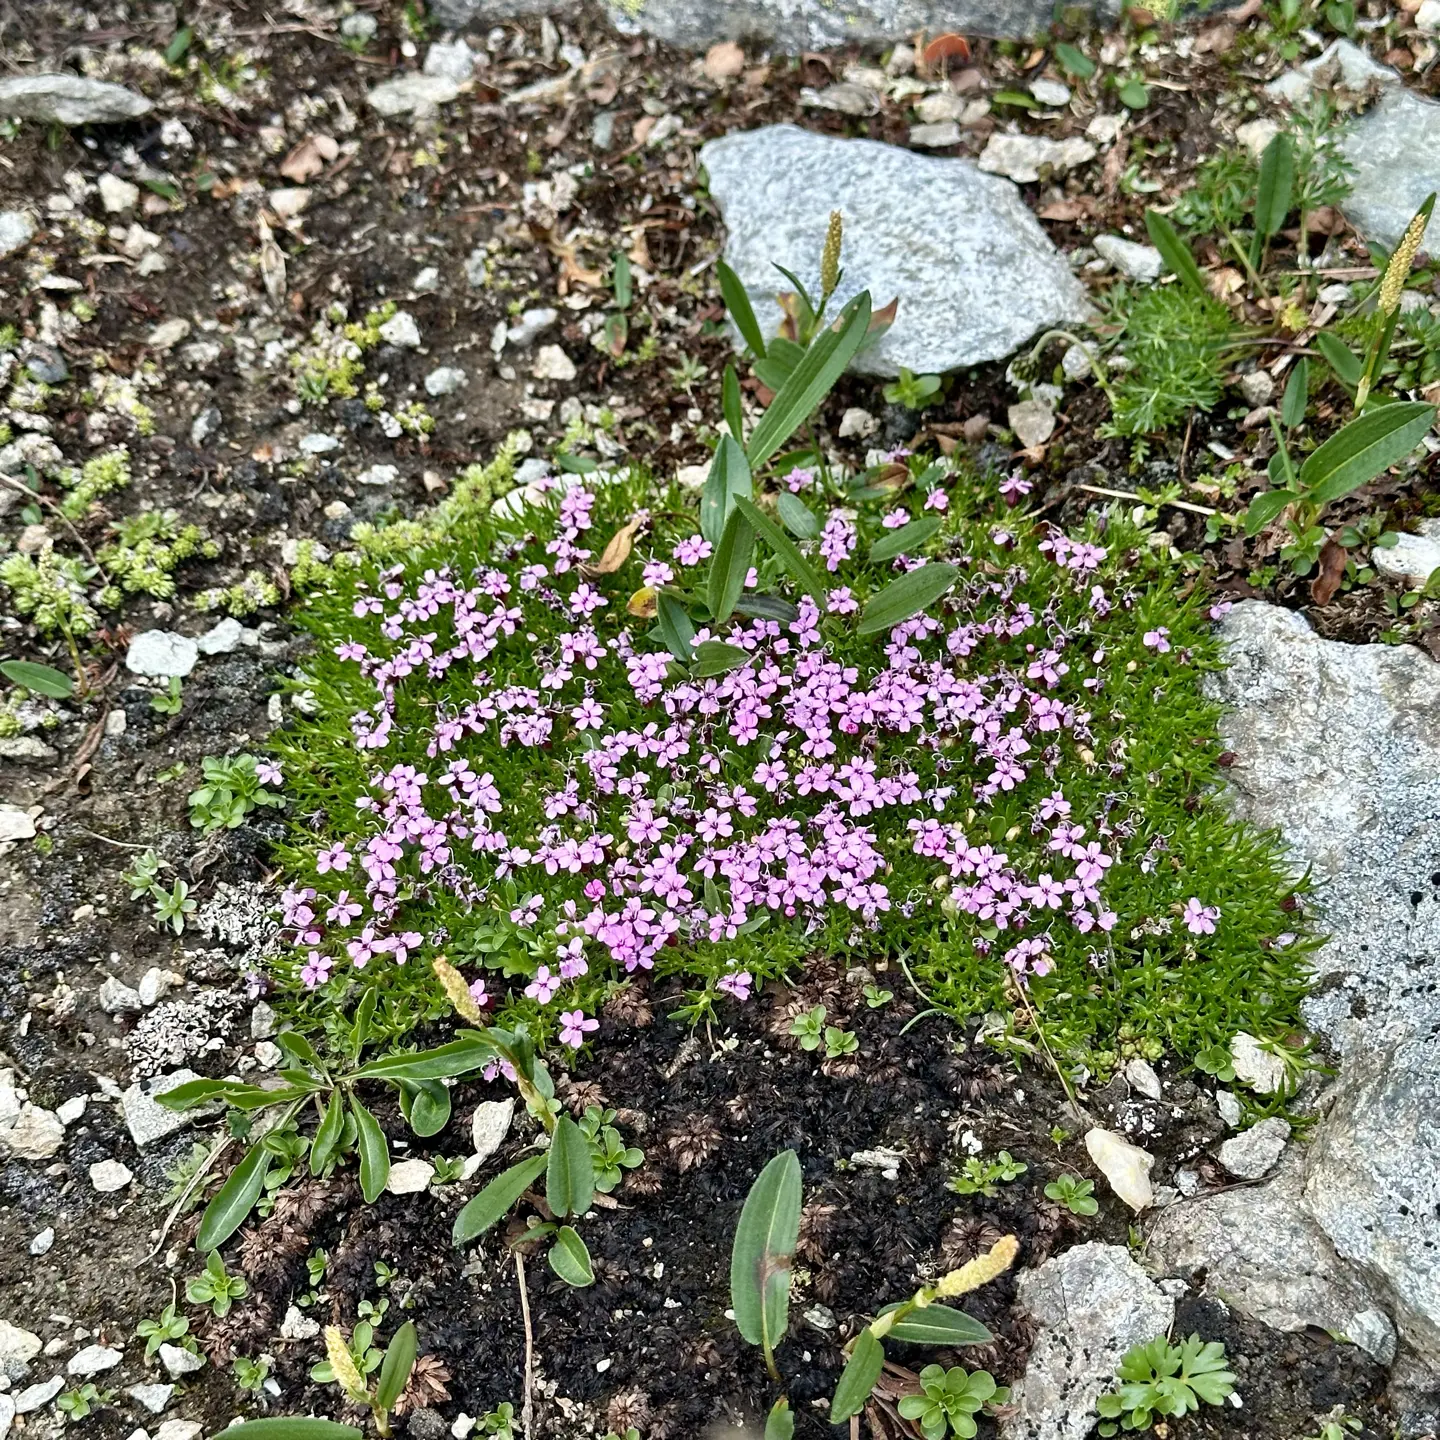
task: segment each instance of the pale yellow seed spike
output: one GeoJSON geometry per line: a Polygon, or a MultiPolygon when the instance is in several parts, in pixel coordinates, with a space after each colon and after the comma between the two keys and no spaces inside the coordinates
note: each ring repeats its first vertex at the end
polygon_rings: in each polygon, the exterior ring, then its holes
{"type": "Polygon", "coordinates": [[[483,1012],[470,994],[465,982],[458,970],[443,957],[437,957],[432,963],[432,967],[454,1009],[461,1019],[478,1026],[484,1024],[483,1012]]]}
{"type": "Polygon", "coordinates": [[[1017,1238],[1013,1235],[1003,1237],[986,1253],[944,1276],[933,1289],[937,1299],[957,1297],[979,1288],[1005,1272],[1015,1260],[1019,1247],[1017,1238]]]}
{"type": "Polygon", "coordinates": [[[1388,264],[1379,290],[1378,307],[1381,314],[1389,316],[1398,308],[1405,283],[1408,277],[1426,231],[1429,216],[1421,211],[1413,217],[1388,264]]]}
{"type": "Polygon", "coordinates": [[[327,1357],[337,1381],[350,1398],[363,1403],[367,1393],[364,1379],[350,1352],[344,1335],[336,1326],[326,1326],[324,1333],[327,1357]]]}
{"type": "Polygon", "coordinates": [[[843,226],[841,212],[837,210],[830,213],[827,235],[822,252],[820,271],[822,297],[826,299],[832,294],[839,282],[843,226]]]}

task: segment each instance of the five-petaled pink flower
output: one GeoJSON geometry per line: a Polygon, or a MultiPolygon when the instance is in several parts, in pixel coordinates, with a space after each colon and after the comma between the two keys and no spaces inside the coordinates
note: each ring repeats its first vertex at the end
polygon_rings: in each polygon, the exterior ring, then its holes
{"type": "Polygon", "coordinates": [[[561,1043],[576,1049],[584,1043],[585,1035],[599,1029],[599,1020],[585,1016],[581,1009],[561,1012],[560,1018],[561,1028],[559,1036],[561,1043]]]}
{"type": "Polygon", "coordinates": [[[1198,897],[1192,897],[1187,901],[1182,914],[1183,922],[1190,933],[1197,935],[1213,935],[1216,930],[1216,921],[1221,913],[1219,907],[1202,905],[1198,897]]]}

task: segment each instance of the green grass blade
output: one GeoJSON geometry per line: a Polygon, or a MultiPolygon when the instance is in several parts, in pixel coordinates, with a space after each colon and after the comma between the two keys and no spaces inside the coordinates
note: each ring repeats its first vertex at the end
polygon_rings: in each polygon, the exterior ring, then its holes
{"type": "Polygon", "coordinates": [[[744,587],[754,552],[754,531],[742,508],[747,502],[737,498],[710,565],[707,580],[707,601],[713,620],[718,626],[729,618],[744,587]]]}
{"type": "Polygon", "coordinates": [[[373,1203],[384,1190],[389,1177],[390,1161],[387,1140],[378,1122],[370,1111],[352,1096],[351,1105],[357,1128],[357,1143],[360,1157],[359,1174],[362,1193],[367,1203],[373,1203]]]}
{"type": "Polygon", "coordinates": [[[776,553],[787,571],[803,591],[808,594],[823,611],[828,591],[824,579],[804,557],[796,546],[778,525],[749,501],[741,499],[736,502],[740,513],[776,553]]]}
{"type": "Polygon", "coordinates": [[[1154,210],[1146,210],[1146,225],[1151,241],[1160,252],[1166,264],[1189,289],[1201,298],[1209,298],[1209,291],[1202,274],[1192,256],[1188,246],[1167,217],[1154,210]]]}
{"type": "Polygon", "coordinates": [[[869,558],[872,563],[882,563],[902,554],[914,554],[940,530],[942,522],[939,516],[929,516],[914,520],[899,528],[888,532],[875,542],[870,551],[869,558]]]}
{"type": "Polygon", "coordinates": [[[860,1412],[880,1376],[884,1361],[883,1347],[868,1328],[857,1337],[849,1360],[842,1374],[831,1402],[829,1418],[832,1424],[842,1423],[860,1412]]]}
{"type": "Polygon", "coordinates": [[[202,1253],[215,1250],[239,1228],[260,1196],[272,1156],[258,1143],[250,1148],[207,1206],[202,1218],[195,1240],[196,1249],[202,1253]]]}
{"type": "Polygon", "coordinates": [[[490,1228],[505,1216],[524,1193],[546,1168],[549,1156],[542,1152],[511,1166],[490,1182],[459,1211],[452,1226],[452,1240],[456,1246],[462,1246],[490,1228]]]}
{"type": "Polygon", "coordinates": [[[577,1124],[568,1115],[560,1115],[552,1136],[546,1172],[546,1201],[555,1216],[581,1215],[590,1208],[594,1193],[594,1174],[589,1142],[577,1124]]]}
{"type": "Polygon", "coordinates": [[[713,545],[718,545],[722,536],[736,497],[752,495],[751,468],[737,437],[721,436],[700,500],[699,514],[701,535],[713,545]]]}
{"type": "Polygon", "coordinates": [[[732,268],[722,260],[717,263],[717,272],[723,301],[747,346],[757,358],[762,359],[766,356],[766,347],[761,329],[744,286],[732,268]]]}
{"type": "Polygon", "coordinates": [[[385,1411],[391,1410],[404,1390],[414,1365],[418,1348],[416,1326],[408,1320],[396,1332],[385,1352],[376,1386],[376,1403],[385,1411]]]}
{"type": "Polygon", "coordinates": [[[1257,233],[1268,239],[1278,233],[1290,211],[1295,171],[1295,159],[1293,143],[1288,135],[1282,132],[1274,136],[1266,147],[1261,160],[1255,214],[1257,233]]]}

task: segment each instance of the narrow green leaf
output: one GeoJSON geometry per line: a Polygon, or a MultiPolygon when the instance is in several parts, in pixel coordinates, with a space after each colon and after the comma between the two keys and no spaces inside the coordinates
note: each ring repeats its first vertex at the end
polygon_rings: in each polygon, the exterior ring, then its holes
{"type": "Polygon", "coordinates": [[[722,436],[714,457],[700,498],[699,517],[702,536],[713,545],[718,545],[737,497],[749,497],[752,492],[751,469],[738,438],[734,436],[722,436]]]}
{"type": "Polygon", "coordinates": [[[193,27],[185,26],[175,32],[165,52],[165,59],[168,64],[174,65],[186,54],[190,47],[193,39],[193,27]]]}
{"type": "Polygon", "coordinates": [[[802,333],[810,327],[815,318],[815,302],[804,284],[795,272],[772,260],[772,265],[793,286],[800,303],[799,319],[802,329],[802,333]]]}
{"type": "Polygon", "coordinates": [[[774,1405],[767,1418],[763,1440],[794,1440],[795,1420],[786,1398],[782,1396],[774,1405]]]}
{"type": "Polygon", "coordinates": [[[1345,387],[1353,391],[1363,374],[1363,363],[1339,337],[1328,331],[1320,331],[1315,338],[1315,344],[1337,377],[1345,387]]]}
{"type": "MultiPolygon", "coordinates": [[[[986,1343],[995,1337],[986,1327],[964,1312],[935,1302],[928,1306],[913,1311],[910,1316],[894,1325],[889,1332],[889,1338],[903,1342],[935,1346],[955,1346],[986,1343]]],[[[881,1311],[882,1315],[899,1307],[891,1304],[881,1311]]]]}
{"type": "Polygon", "coordinates": [[[448,1089],[440,1080],[402,1081],[401,1090],[407,1101],[405,1116],[414,1134],[423,1138],[435,1135],[448,1123],[451,1113],[451,1097],[448,1089]]]}
{"type": "Polygon", "coordinates": [[[275,1042],[285,1055],[295,1063],[317,1071],[322,1068],[318,1055],[310,1041],[298,1032],[291,1030],[283,1030],[275,1035],[275,1042]]]}
{"type": "Polygon", "coordinates": [[[815,539],[820,535],[822,527],[819,518],[791,491],[783,491],[777,496],[776,509],[782,523],[797,538],[803,540],[815,539]]]}
{"type": "Polygon", "coordinates": [[[582,1215],[591,1207],[594,1191],[594,1171],[589,1142],[577,1124],[567,1115],[560,1115],[551,1142],[546,1170],[546,1201],[555,1216],[582,1215]]]}
{"type": "Polygon", "coordinates": [[[657,628],[666,647],[674,658],[681,663],[688,665],[693,657],[693,643],[695,628],[683,604],[672,595],[662,591],[657,596],[657,628]]]}
{"type": "Polygon", "coordinates": [[[385,1352],[376,1386],[376,1403],[382,1410],[391,1411],[403,1392],[416,1360],[418,1346],[416,1328],[413,1322],[407,1320],[395,1334],[385,1352]]]}
{"type": "Polygon", "coordinates": [[[409,1054],[399,1053],[379,1057],[354,1072],[354,1078],[363,1079],[420,1081],[455,1077],[481,1067],[495,1058],[495,1051],[488,1041],[476,1034],[433,1049],[409,1054]]]}
{"type": "Polygon", "coordinates": [[[490,1228],[505,1216],[546,1167],[549,1156],[542,1152],[510,1167],[490,1182],[463,1207],[457,1215],[452,1228],[452,1238],[455,1246],[462,1246],[490,1228]]]}
{"type": "Polygon", "coordinates": [[[1290,211],[1295,169],[1294,147],[1289,135],[1282,132],[1275,135],[1266,147],[1261,160],[1255,214],[1257,232],[1267,238],[1274,236],[1281,228],[1290,211]]]}
{"type": "Polygon", "coordinates": [[[742,398],[737,375],[733,365],[727,364],[723,373],[722,384],[722,411],[730,434],[738,444],[743,447],[744,439],[742,398]]]}
{"type": "Polygon", "coordinates": [[[352,1096],[351,1107],[356,1123],[359,1157],[359,1175],[362,1193],[367,1203],[373,1203],[384,1190],[389,1177],[390,1161],[387,1140],[378,1122],[370,1111],[352,1096]]]}
{"type": "Polygon", "coordinates": [[[864,340],[872,314],[869,292],[861,292],[844,307],[834,327],[827,328],[814,339],[781,387],[750,437],[747,454],[752,471],[764,464],[810,416],[833,387],[864,340]]]}
{"type": "Polygon", "coordinates": [[[801,589],[810,596],[823,611],[829,590],[823,577],[804,557],[780,527],[749,500],[736,500],[739,511],[778,556],[786,570],[801,589]]]}
{"type": "Polygon", "coordinates": [[[312,1174],[317,1176],[321,1174],[332,1157],[343,1133],[345,1117],[344,1102],[341,1092],[337,1089],[332,1093],[310,1147],[309,1166],[312,1174]]]}
{"type": "Polygon", "coordinates": [[[744,1203],[733,1242],[730,1279],[731,1299],[737,1326],[743,1338],[772,1352],[787,1329],[792,1263],[797,1242],[802,1198],[802,1175],[796,1152],[786,1149],[767,1163],[755,1180],[744,1203]]]}
{"type": "Polygon", "coordinates": [[[558,1229],[555,1240],[547,1254],[548,1263],[556,1275],[573,1288],[583,1288],[593,1283],[595,1278],[588,1250],[580,1236],[573,1227],[566,1225],[558,1229]]]}
{"type": "Polygon", "coordinates": [[[1283,397],[1281,409],[1281,421],[1286,428],[1294,428],[1303,422],[1308,402],[1309,372],[1308,360],[1302,356],[1293,367],[1283,397]]]}
{"type": "Polygon", "coordinates": [[[911,521],[902,527],[885,533],[872,547],[869,554],[870,562],[877,563],[888,561],[902,554],[916,554],[922,546],[940,530],[942,522],[940,517],[932,515],[911,521]]]}
{"type": "Polygon", "coordinates": [[[75,686],[71,677],[53,667],[40,663],[22,660],[13,660],[0,663],[0,673],[17,685],[35,694],[54,699],[68,699],[74,694],[75,686]]]}
{"type": "Polygon", "coordinates": [[[766,354],[766,347],[761,330],[743,284],[732,268],[722,260],[717,263],[717,272],[723,300],[745,343],[757,358],[763,359],[766,354]]]}
{"type": "Polygon", "coordinates": [[[1146,226],[1152,242],[1160,252],[1166,264],[1189,289],[1201,298],[1209,298],[1208,287],[1188,247],[1168,218],[1155,210],[1146,210],[1146,226]]]}
{"type": "Polygon", "coordinates": [[[271,1157],[260,1143],[250,1148],[206,1207],[195,1240],[196,1249],[203,1253],[217,1249],[239,1228],[260,1196],[271,1157]]]}
{"type": "Polygon", "coordinates": [[[756,362],[753,367],[756,377],[771,391],[778,392],[805,354],[804,347],[787,338],[777,336],[770,342],[766,357],[756,362]]]}
{"type": "Polygon", "coordinates": [[[260,1109],[275,1103],[285,1103],[288,1098],[297,1098],[300,1093],[294,1086],[285,1090],[266,1089],[238,1082],[200,1079],[177,1085],[152,1097],[162,1106],[173,1111],[183,1112],[213,1101],[220,1101],[242,1110],[260,1109]]]}
{"type": "Polygon", "coordinates": [[[612,286],[616,304],[623,310],[628,308],[632,299],[632,280],[630,263],[627,255],[622,251],[616,250],[613,255],[612,286]]]}
{"type": "Polygon", "coordinates": [[[717,641],[705,641],[695,647],[696,663],[692,672],[695,677],[701,679],[717,677],[739,667],[753,658],[751,653],[739,646],[717,641]]]}
{"type": "Polygon", "coordinates": [[[798,608],[790,602],[778,596],[750,592],[742,595],[735,605],[735,612],[751,618],[771,619],[783,624],[793,623],[798,617],[798,608]]]}
{"type": "Polygon", "coordinates": [[[1281,513],[1290,504],[1299,498],[1296,492],[1285,488],[1267,490],[1253,498],[1246,512],[1245,529],[1247,536],[1254,536],[1281,513]]]}
{"type": "Polygon", "coordinates": [[[842,1374],[831,1402],[829,1418],[832,1424],[842,1423],[860,1412],[871,1393],[882,1371],[884,1360],[883,1346],[867,1327],[857,1338],[849,1360],[842,1374]]]}
{"type": "Polygon", "coordinates": [[[899,577],[870,599],[861,615],[857,630],[860,635],[885,631],[925,609],[953,586],[960,573],[956,566],[948,563],[930,563],[899,577]]]}
{"type": "Polygon", "coordinates": [[[1323,505],[1351,493],[1406,457],[1434,423],[1436,407],[1423,402],[1399,402],[1371,410],[1353,420],[1308,456],[1300,468],[1299,483],[1314,503],[1323,505]]]}
{"type": "Polygon", "coordinates": [[[1089,79],[1097,69],[1095,62],[1073,45],[1062,42],[1055,46],[1055,58],[1064,70],[1073,77],[1080,80],[1089,79]]]}
{"type": "Polygon", "coordinates": [[[356,1427],[322,1419],[307,1417],[273,1417],[239,1423],[217,1433],[217,1437],[224,1436],[226,1440],[363,1440],[362,1431],[356,1427]]]}
{"type": "Polygon", "coordinates": [[[738,496],[710,564],[707,580],[707,601],[712,618],[718,626],[728,619],[744,587],[754,554],[754,529],[739,507],[744,503],[738,496]]]}

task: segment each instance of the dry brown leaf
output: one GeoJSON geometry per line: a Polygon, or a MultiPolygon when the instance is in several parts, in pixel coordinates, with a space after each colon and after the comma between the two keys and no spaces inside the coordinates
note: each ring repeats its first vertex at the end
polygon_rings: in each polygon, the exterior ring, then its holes
{"type": "Polygon", "coordinates": [[[704,58],[703,71],[707,78],[716,83],[737,77],[744,71],[746,62],[743,48],[732,41],[718,43],[710,47],[704,58]]]}
{"type": "Polygon", "coordinates": [[[1319,554],[1317,572],[1310,586],[1311,599],[1318,605],[1327,605],[1334,597],[1345,574],[1347,555],[1345,549],[1334,538],[1326,539],[1319,554]]]}
{"type": "Polygon", "coordinates": [[[1223,21],[1204,28],[1196,37],[1193,48],[1195,53],[1221,55],[1227,53],[1234,45],[1236,34],[1233,24],[1223,21]]]}
{"type": "Polygon", "coordinates": [[[339,152],[338,143],[330,136],[323,133],[307,137],[292,148],[280,165],[278,173],[298,184],[303,184],[321,174],[325,165],[336,158],[339,152]]]}
{"type": "Polygon", "coordinates": [[[632,551],[634,538],[644,523],[644,517],[636,516],[619,529],[608,541],[599,560],[592,563],[582,563],[577,567],[586,578],[615,573],[626,563],[632,551]]]}
{"type": "Polygon", "coordinates": [[[926,45],[921,58],[923,67],[933,68],[947,64],[950,60],[957,57],[963,61],[969,61],[971,54],[970,48],[965,38],[955,33],[951,32],[939,36],[926,45]]]}
{"type": "Polygon", "coordinates": [[[912,482],[913,478],[909,469],[906,465],[896,462],[882,466],[871,482],[875,486],[897,491],[904,489],[912,482]]]}
{"type": "Polygon", "coordinates": [[[1051,202],[1040,207],[1036,212],[1038,218],[1045,220],[1068,222],[1080,220],[1088,217],[1092,208],[1087,198],[1069,198],[1051,202]]]}
{"type": "Polygon", "coordinates": [[[898,295],[886,305],[872,312],[871,318],[867,329],[867,333],[887,328],[894,323],[898,310],[898,295]]]}
{"type": "Polygon", "coordinates": [[[1236,267],[1222,267],[1208,273],[1206,278],[1208,287],[1216,299],[1225,300],[1231,295],[1243,290],[1245,281],[1241,272],[1236,267]]]}

